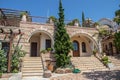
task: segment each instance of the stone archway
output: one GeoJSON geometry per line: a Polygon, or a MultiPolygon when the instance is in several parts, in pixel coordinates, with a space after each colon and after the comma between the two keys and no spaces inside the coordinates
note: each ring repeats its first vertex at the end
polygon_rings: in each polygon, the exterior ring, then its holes
{"type": "Polygon", "coordinates": [[[73,42],[74,40],[78,41],[79,45],[79,49],[80,53],[79,51],[80,54],[78,55],[83,56],[88,56],[92,55],[92,52],[95,48],[98,49],[98,45],[96,40],[88,34],[84,33],[75,33],[77,34],[73,34],[71,37],[71,41],[73,42]],[[84,43],[84,45],[81,44],[84,43]]]}
{"type": "Polygon", "coordinates": [[[44,50],[48,48],[53,48],[54,41],[52,35],[48,32],[41,30],[42,31],[38,30],[33,32],[32,32],[29,38],[30,48],[30,56],[34,56],[32,57],[39,56],[40,55],[40,51],[44,50]]]}

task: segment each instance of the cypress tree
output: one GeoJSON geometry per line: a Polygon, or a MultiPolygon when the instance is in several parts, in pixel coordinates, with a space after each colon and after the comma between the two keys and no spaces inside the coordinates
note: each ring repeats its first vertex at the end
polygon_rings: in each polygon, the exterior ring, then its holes
{"type": "Polygon", "coordinates": [[[84,12],[82,12],[82,27],[85,27],[85,19],[84,12]]]}
{"type": "Polygon", "coordinates": [[[56,58],[56,63],[58,67],[63,66],[67,65],[65,64],[67,63],[65,63],[63,58],[66,57],[67,59],[68,54],[72,48],[72,43],[70,42],[70,38],[68,34],[67,33],[65,26],[64,19],[64,9],[63,9],[61,0],[59,2],[59,14],[58,12],[59,18],[56,25],[55,35],[54,39],[55,43],[54,44],[55,54],[57,55],[56,58]],[[61,62],[62,61],[64,62],[61,62]]]}

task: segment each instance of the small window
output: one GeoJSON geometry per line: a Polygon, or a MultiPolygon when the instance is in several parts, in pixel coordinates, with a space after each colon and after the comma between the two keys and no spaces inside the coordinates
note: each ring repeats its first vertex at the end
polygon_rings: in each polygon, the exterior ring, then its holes
{"type": "Polygon", "coordinates": [[[10,45],[9,42],[2,42],[2,48],[5,52],[6,57],[9,52],[9,50],[10,46],[8,45],[10,45]]]}
{"type": "Polygon", "coordinates": [[[86,46],[85,42],[82,42],[82,52],[86,52],[86,46]]]}
{"type": "Polygon", "coordinates": [[[46,39],[46,49],[49,48],[51,48],[51,40],[50,39],[46,39]]]}
{"type": "Polygon", "coordinates": [[[74,51],[76,51],[80,48],[77,47],[79,46],[78,42],[74,41],[73,43],[73,47],[74,51]]]}

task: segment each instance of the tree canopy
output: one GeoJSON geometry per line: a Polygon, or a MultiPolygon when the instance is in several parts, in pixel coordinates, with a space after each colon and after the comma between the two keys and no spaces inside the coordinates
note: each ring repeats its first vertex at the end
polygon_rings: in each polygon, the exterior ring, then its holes
{"type": "Polygon", "coordinates": [[[116,10],[115,13],[115,18],[112,20],[115,21],[119,26],[120,22],[120,9],[118,10],[116,10]]]}

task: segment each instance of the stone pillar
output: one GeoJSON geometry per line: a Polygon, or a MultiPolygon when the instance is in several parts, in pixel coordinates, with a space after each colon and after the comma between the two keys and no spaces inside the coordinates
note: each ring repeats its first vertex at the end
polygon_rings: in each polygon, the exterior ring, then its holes
{"type": "Polygon", "coordinates": [[[77,26],[78,28],[79,24],[78,21],[75,21],[74,26],[77,26]]]}
{"type": "Polygon", "coordinates": [[[98,46],[99,44],[99,51],[101,55],[102,52],[102,47],[101,40],[100,38],[99,42],[98,46]]]}
{"type": "Polygon", "coordinates": [[[27,22],[27,16],[26,15],[22,15],[22,17],[21,21],[26,22],[27,22]]]}
{"type": "Polygon", "coordinates": [[[29,57],[31,52],[30,53],[31,49],[30,51],[31,47],[29,42],[28,42],[23,44],[23,48],[22,48],[26,53],[26,57],[29,57]]]}
{"type": "Polygon", "coordinates": [[[53,20],[50,18],[49,21],[50,24],[54,24],[53,20]]]}

